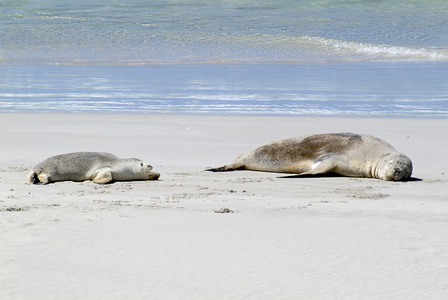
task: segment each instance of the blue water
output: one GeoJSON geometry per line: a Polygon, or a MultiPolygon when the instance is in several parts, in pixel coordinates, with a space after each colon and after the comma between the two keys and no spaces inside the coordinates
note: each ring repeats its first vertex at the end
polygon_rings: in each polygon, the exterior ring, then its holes
{"type": "Polygon", "coordinates": [[[448,63],[402,63],[357,62],[340,64],[259,64],[247,65],[213,64],[122,66],[52,66],[43,65],[17,66],[0,66],[1,72],[6,75],[1,81],[1,112],[42,111],[157,113],[251,114],[358,116],[448,117],[448,84],[447,77],[448,63]]]}
{"type": "Polygon", "coordinates": [[[421,1],[414,0],[376,1],[306,0],[260,1],[256,0],[116,1],[61,0],[9,1],[0,2],[0,112],[40,112],[47,111],[80,112],[180,113],[227,114],[375,116],[448,118],[448,1],[440,0],[421,1]]]}

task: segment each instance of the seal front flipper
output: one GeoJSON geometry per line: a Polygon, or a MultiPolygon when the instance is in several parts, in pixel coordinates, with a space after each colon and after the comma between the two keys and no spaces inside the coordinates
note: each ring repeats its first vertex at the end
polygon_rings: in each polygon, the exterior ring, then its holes
{"type": "Polygon", "coordinates": [[[92,176],[92,181],[96,183],[103,184],[111,183],[113,180],[112,173],[112,169],[110,168],[103,168],[95,171],[92,176]]]}
{"type": "Polygon", "coordinates": [[[334,171],[338,164],[334,155],[325,155],[314,160],[311,166],[311,169],[307,171],[303,172],[297,175],[316,175],[325,174],[334,171]]]}

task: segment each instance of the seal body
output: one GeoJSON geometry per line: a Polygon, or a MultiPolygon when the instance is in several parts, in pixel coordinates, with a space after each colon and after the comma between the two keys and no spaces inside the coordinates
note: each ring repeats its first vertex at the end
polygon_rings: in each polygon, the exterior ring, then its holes
{"type": "Polygon", "coordinates": [[[38,164],[31,170],[28,176],[28,182],[35,184],[46,184],[51,182],[64,181],[80,181],[91,180],[97,183],[109,183],[115,181],[148,180],[155,180],[159,178],[160,174],[154,171],[152,166],[138,159],[133,158],[123,159],[119,158],[112,154],[99,152],[77,152],[54,156],[49,158],[38,164]]]}
{"type": "Polygon", "coordinates": [[[353,177],[363,177],[397,181],[409,179],[412,172],[412,162],[407,156],[396,151],[390,144],[373,136],[348,133],[331,133],[325,134],[307,135],[271,142],[253,149],[241,155],[231,164],[222,167],[210,169],[207,171],[229,171],[241,169],[272,172],[289,173],[304,175],[314,175],[330,173],[353,177]]]}

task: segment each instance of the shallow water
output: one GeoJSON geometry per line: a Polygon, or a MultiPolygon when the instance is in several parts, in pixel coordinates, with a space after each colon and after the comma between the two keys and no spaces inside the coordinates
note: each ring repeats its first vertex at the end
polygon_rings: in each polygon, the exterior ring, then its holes
{"type": "Polygon", "coordinates": [[[121,66],[60,66],[38,65],[0,65],[3,76],[0,80],[0,112],[40,112],[57,111],[61,112],[162,113],[239,114],[347,116],[424,117],[448,117],[448,85],[446,79],[448,72],[448,63],[372,62],[313,64],[257,64],[251,65],[215,64],[121,66]]]}
{"type": "Polygon", "coordinates": [[[64,1],[37,0],[33,1],[2,1],[0,8],[0,112],[32,111],[179,113],[317,115],[417,117],[446,117],[448,113],[448,89],[445,78],[448,73],[448,2],[440,0],[422,1],[314,0],[299,0],[258,1],[252,0],[210,1],[205,0],[111,1],[64,1]]]}

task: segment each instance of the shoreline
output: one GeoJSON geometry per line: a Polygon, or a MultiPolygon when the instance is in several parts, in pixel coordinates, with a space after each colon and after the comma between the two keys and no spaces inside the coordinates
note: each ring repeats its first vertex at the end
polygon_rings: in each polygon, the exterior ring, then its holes
{"type": "Polygon", "coordinates": [[[9,113],[2,115],[0,161],[0,278],[2,299],[96,299],[101,298],[216,299],[298,299],[360,298],[389,299],[418,298],[444,299],[448,277],[444,266],[448,249],[447,229],[448,171],[446,130],[448,119],[434,119],[234,116],[193,115],[9,113]],[[280,174],[246,171],[211,173],[202,170],[229,163],[244,151],[269,141],[297,135],[322,132],[349,132],[370,134],[379,137],[410,157],[414,164],[414,177],[423,181],[393,182],[362,178],[328,177],[283,179],[280,174]],[[161,175],[159,181],[119,182],[108,185],[98,185],[91,182],[60,182],[43,186],[25,183],[29,168],[50,156],[74,151],[106,151],[121,157],[136,157],[151,163],[161,175]]]}
{"type": "Polygon", "coordinates": [[[341,115],[337,114],[321,115],[309,115],[305,114],[301,115],[299,114],[253,113],[242,114],[234,113],[211,113],[209,112],[205,113],[172,112],[168,113],[160,112],[118,112],[110,111],[106,112],[102,111],[6,111],[4,112],[0,112],[0,115],[6,115],[15,114],[19,115],[23,114],[28,115],[106,115],[148,116],[167,116],[214,117],[220,118],[221,117],[253,117],[276,118],[313,118],[320,119],[318,118],[327,119],[390,119],[413,120],[419,119],[440,120],[448,120],[446,117],[434,116],[397,116],[375,115],[357,115],[353,114],[341,115]]]}
{"type": "Polygon", "coordinates": [[[5,75],[3,79],[4,92],[0,93],[2,112],[17,113],[33,112],[46,113],[63,113],[69,111],[76,113],[127,113],[170,114],[175,113],[213,115],[240,115],[312,117],[358,117],[447,118],[446,84],[443,80],[448,63],[384,62],[351,63],[336,64],[307,64],[299,66],[286,64],[214,65],[130,66],[86,66],[80,67],[54,66],[0,66],[5,75]],[[40,74],[45,74],[44,80],[40,74]]]}

